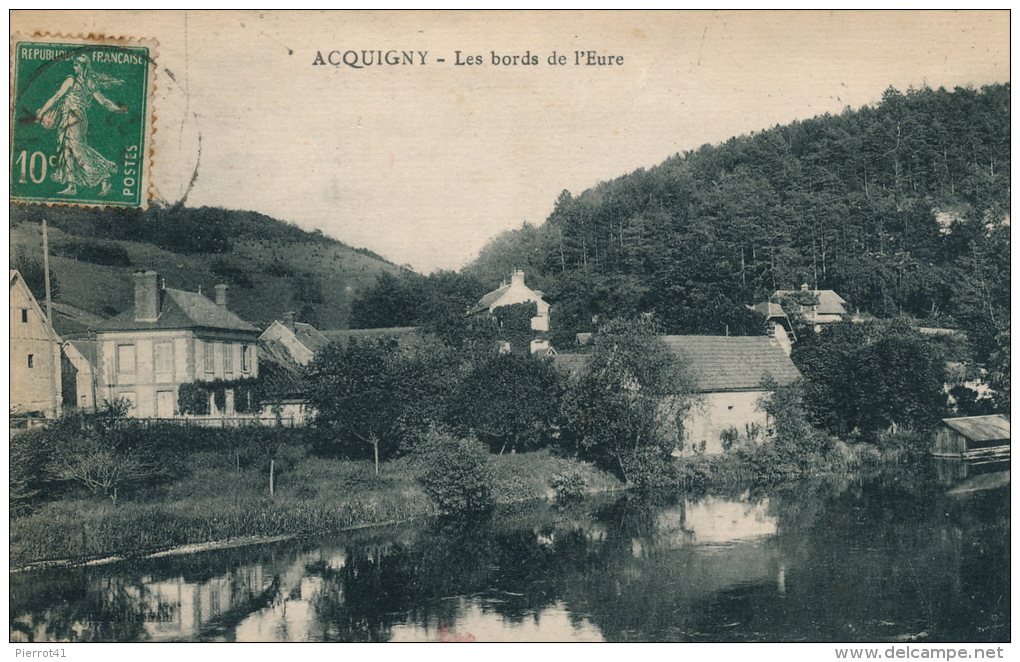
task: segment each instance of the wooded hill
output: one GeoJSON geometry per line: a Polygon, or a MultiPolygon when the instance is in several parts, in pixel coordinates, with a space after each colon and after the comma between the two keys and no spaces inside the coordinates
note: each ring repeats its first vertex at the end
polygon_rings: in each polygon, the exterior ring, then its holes
{"type": "Polygon", "coordinates": [[[652,311],[666,333],[755,333],[760,323],[743,305],[763,301],[777,289],[796,289],[801,283],[838,292],[856,308],[879,317],[911,316],[929,325],[964,328],[983,356],[991,350],[995,334],[1009,328],[1010,84],[979,89],[887,91],[876,105],[791,123],[673,156],[650,170],[638,170],[575,195],[563,191],[546,223],[506,232],[490,242],[464,273],[492,287],[515,267],[526,269],[530,286],[543,290],[553,307],[554,342],[569,342],[571,333],[591,330],[593,316],[614,317],[652,311]]]}
{"type": "Polygon", "coordinates": [[[230,284],[230,308],[252,323],[264,327],[287,311],[296,311],[299,319],[323,328],[346,328],[351,302],[364,287],[375,283],[380,273],[398,273],[401,269],[368,250],[352,248],[317,231],[310,232],[258,213],[210,208],[157,207],[146,210],[97,210],[10,205],[11,268],[20,268],[41,302],[43,294],[41,220],[47,218],[58,318],[68,332],[81,330],[129,307],[133,301],[132,271],[152,268],[164,276],[169,287],[212,294],[215,283],[230,284]]]}

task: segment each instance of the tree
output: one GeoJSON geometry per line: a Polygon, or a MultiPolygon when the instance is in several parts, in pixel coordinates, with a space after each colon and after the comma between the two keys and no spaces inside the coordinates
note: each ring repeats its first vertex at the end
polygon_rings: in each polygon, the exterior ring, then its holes
{"type": "Polygon", "coordinates": [[[352,342],[347,348],[337,343],[331,344],[319,353],[308,367],[308,398],[316,413],[315,426],[339,436],[340,450],[350,451],[350,442],[368,445],[372,448],[376,471],[378,475],[380,455],[388,456],[396,452],[398,445],[398,423],[402,409],[402,403],[395,393],[398,387],[391,368],[396,352],[396,343],[382,342],[359,344],[352,342]]]}
{"type": "Polygon", "coordinates": [[[458,438],[431,428],[416,451],[416,458],[421,470],[419,480],[425,491],[437,504],[444,514],[483,512],[491,509],[494,503],[491,491],[492,477],[490,458],[486,448],[476,440],[458,438]]]}
{"type": "Polygon", "coordinates": [[[49,464],[56,441],[45,428],[36,428],[12,433],[9,443],[9,502],[12,515],[26,514],[41,497],[47,494],[46,485],[48,476],[46,470],[49,464]]]}
{"type": "Polygon", "coordinates": [[[838,437],[857,431],[870,438],[893,425],[927,429],[937,421],[944,403],[942,388],[945,381],[945,365],[933,343],[904,322],[876,322],[862,323],[845,322],[829,325],[816,336],[808,334],[795,346],[792,358],[805,378],[805,400],[812,422],[838,437]]]}
{"type": "Polygon", "coordinates": [[[762,324],[743,306],[763,300],[782,287],[807,282],[815,289],[834,289],[857,308],[885,318],[907,314],[937,325],[963,329],[976,345],[978,362],[985,363],[1009,315],[1009,163],[1010,85],[973,89],[887,91],[876,105],[773,128],[673,156],[654,168],[637,170],[574,195],[561,192],[544,226],[517,229],[495,239],[466,270],[491,284],[514,265],[528,269],[553,305],[553,343],[559,347],[572,343],[575,333],[593,331],[593,318],[631,317],[652,312],[668,333],[759,334],[762,324]]]}
{"type": "Polygon", "coordinates": [[[661,458],[669,455],[676,443],[675,426],[692,404],[695,380],[688,363],[678,356],[657,336],[651,323],[643,319],[629,321],[611,320],[603,323],[593,337],[593,351],[585,365],[569,385],[562,407],[563,419],[580,455],[595,462],[625,480],[636,477],[628,476],[627,465],[631,459],[648,455],[661,458]]]}
{"type": "Polygon", "coordinates": [[[466,432],[476,435],[502,454],[505,450],[532,449],[547,443],[552,437],[563,389],[563,378],[549,360],[511,354],[496,354],[479,360],[461,380],[453,400],[451,416],[457,426],[466,432]]]}
{"type": "Polygon", "coordinates": [[[424,277],[410,272],[393,273],[386,271],[379,273],[375,284],[368,288],[352,301],[349,321],[351,328],[381,328],[411,326],[418,322],[422,305],[425,298],[424,277]]]}
{"type": "Polygon", "coordinates": [[[412,442],[431,426],[444,420],[448,394],[452,392],[456,366],[454,353],[434,340],[422,339],[401,347],[394,341],[380,341],[349,345],[331,344],[319,353],[309,366],[306,379],[309,402],[317,411],[315,425],[332,436],[334,452],[351,453],[366,445],[371,449],[377,474],[380,461],[397,455],[402,445],[412,442]]]}
{"type": "Polygon", "coordinates": [[[96,413],[74,413],[64,416],[55,423],[51,431],[60,437],[60,443],[51,444],[48,471],[51,477],[57,480],[73,481],[82,484],[94,494],[109,497],[116,505],[121,488],[149,481],[157,477],[169,475],[173,463],[158,455],[156,450],[139,441],[138,428],[121,429],[121,421],[127,410],[127,403],[123,401],[108,403],[96,413]]]}
{"type": "Polygon", "coordinates": [[[139,449],[125,449],[104,439],[88,435],[67,438],[61,446],[55,451],[50,470],[56,479],[77,481],[95,494],[109,497],[116,504],[120,488],[145,481],[161,474],[163,469],[158,465],[147,460],[139,449]]]}
{"type": "Polygon", "coordinates": [[[995,391],[994,400],[997,410],[1008,416],[1010,412],[1011,396],[1010,343],[1010,331],[1008,327],[1005,331],[996,337],[997,348],[991,355],[988,363],[989,383],[995,391]]]}
{"type": "MultiPolygon", "coordinates": [[[[36,299],[41,303],[45,300],[45,273],[43,261],[39,256],[29,253],[21,246],[12,248],[11,261],[11,268],[16,269],[20,272],[25,283],[36,299]]],[[[56,277],[51,269],[49,278],[51,298],[56,299],[59,292],[59,285],[56,277]]]]}

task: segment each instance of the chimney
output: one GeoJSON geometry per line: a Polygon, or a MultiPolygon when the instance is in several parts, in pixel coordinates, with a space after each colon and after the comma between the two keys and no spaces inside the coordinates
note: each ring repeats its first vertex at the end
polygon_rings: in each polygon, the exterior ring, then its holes
{"type": "Polygon", "coordinates": [[[215,303],[223,308],[227,308],[227,299],[228,285],[224,284],[217,284],[214,286],[215,294],[215,303]]]}
{"type": "Polygon", "coordinates": [[[518,269],[512,274],[511,283],[513,285],[524,285],[525,274],[523,270],[518,269]]]}
{"type": "Polygon", "coordinates": [[[296,330],[295,329],[295,312],[284,312],[283,315],[283,323],[286,327],[292,331],[296,330]]]}
{"type": "Polygon", "coordinates": [[[135,321],[144,322],[154,322],[158,318],[160,306],[160,298],[159,277],[158,272],[138,270],[133,275],[135,286],[135,321]]]}

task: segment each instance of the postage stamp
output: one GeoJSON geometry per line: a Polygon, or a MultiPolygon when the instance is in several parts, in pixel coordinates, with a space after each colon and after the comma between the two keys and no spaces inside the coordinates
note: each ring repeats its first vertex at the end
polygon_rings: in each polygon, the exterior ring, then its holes
{"type": "Polygon", "coordinates": [[[12,37],[10,201],[64,205],[146,207],[149,199],[150,149],[156,42],[148,40],[97,37],[75,38],[39,34],[12,37]]]}

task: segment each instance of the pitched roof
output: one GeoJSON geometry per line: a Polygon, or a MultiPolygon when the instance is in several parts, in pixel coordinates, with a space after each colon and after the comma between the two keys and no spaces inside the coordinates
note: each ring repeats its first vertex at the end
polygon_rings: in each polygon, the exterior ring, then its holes
{"type": "Polygon", "coordinates": [[[772,338],[764,336],[663,336],[662,340],[676,352],[684,355],[691,361],[692,367],[699,380],[699,390],[706,392],[756,390],[768,376],[781,385],[789,384],[801,376],[798,370],[783,349],[772,338]]]}
{"type": "MultiPolygon", "coordinates": [[[[807,290],[819,300],[816,308],[815,313],[821,315],[845,315],[849,313],[845,306],[846,300],[832,290],[807,290]]],[[[798,290],[777,290],[773,297],[778,297],[796,294],[798,290]]]]}
{"type": "Polygon", "coordinates": [[[819,300],[816,312],[820,314],[845,315],[849,312],[845,306],[846,300],[832,290],[820,290],[815,292],[819,300]]]}
{"type": "Polygon", "coordinates": [[[748,307],[753,310],[762,314],[767,318],[780,317],[788,317],[785,311],[781,305],[770,301],[766,301],[748,307]]]}
{"type": "Polygon", "coordinates": [[[53,340],[60,340],[59,335],[50,323],[48,318],[43,311],[39,302],[31,291],[24,279],[23,275],[15,269],[9,269],[9,285],[10,289],[18,288],[22,291],[35,314],[37,315],[45,329],[48,330],[53,340]]]}
{"type": "Polygon", "coordinates": [[[257,328],[242,319],[224,307],[220,306],[201,294],[187,291],[165,288],[162,293],[158,316],[155,322],[136,321],[134,305],[100,326],[100,331],[204,328],[228,330],[258,332],[257,328]]]}
{"type": "MultiPolygon", "coordinates": [[[[676,353],[690,360],[692,369],[698,380],[698,392],[748,391],[759,390],[766,378],[770,377],[780,385],[789,384],[801,376],[797,368],[783,350],[773,339],[763,336],[738,337],[732,336],[661,336],[662,340],[676,353]]],[[[572,373],[578,373],[588,360],[588,354],[560,354],[554,358],[554,364],[572,373]]]]}
{"type": "Polygon", "coordinates": [[[330,340],[313,326],[306,323],[295,322],[293,331],[298,340],[314,353],[319,351],[329,344],[330,340]]]}
{"type": "Polygon", "coordinates": [[[52,302],[51,306],[53,311],[53,325],[56,331],[64,338],[77,337],[87,337],[92,329],[100,328],[107,321],[104,317],[87,312],[65,303],[59,302],[52,302]]]}
{"type": "Polygon", "coordinates": [[[66,341],[75,348],[89,364],[95,366],[97,363],[97,341],[78,339],[66,341]]]}
{"type": "Polygon", "coordinates": [[[391,327],[387,328],[361,329],[345,329],[325,330],[320,333],[330,342],[338,342],[345,346],[353,339],[360,341],[372,339],[395,339],[402,343],[414,340],[418,331],[418,327],[391,327]]]}
{"type": "Polygon", "coordinates": [[[488,310],[492,304],[504,295],[511,286],[510,284],[506,284],[486,294],[469,310],[469,314],[473,314],[488,310]]]}
{"type": "Polygon", "coordinates": [[[942,419],[943,423],[973,441],[979,442],[983,441],[1006,440],[1010,438],[1010,420],[1003,415],[987,415],[985,416],[977,416],[942,419]]]}

